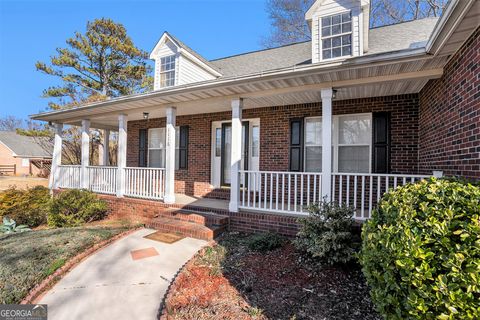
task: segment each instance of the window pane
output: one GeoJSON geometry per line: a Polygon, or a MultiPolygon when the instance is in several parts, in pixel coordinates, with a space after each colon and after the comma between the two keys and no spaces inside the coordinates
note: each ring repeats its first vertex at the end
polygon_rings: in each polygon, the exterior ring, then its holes
{"type": "Polygon", "coordinates": [[[352,44],[351,43],[351,35],[346,35],[341,37],[342,41],[342,45],[352,44]]]}
{"type": "Polygon", "coordinates": [[[252,129],[252,157],[258,157],[259,155],[259,141],[260,137],[259,126],[253,126],[252,129]]]}
{"type": "Polygon", "coordinates": [[[221,155],[221,128],[216,128],[215,136],[215,157],[220,157],[221,155]]]}
{"type": "Polygon", "coordinates": [[[332,16],[332,24],[340,24],[341,22],[341,15],[334,15],[336,16],[332,16]]]}
{"type": "Polygon", "coordinates": [[[306,147],[305,150],[305,171],[310,172],[321,172],[322,168],[322,147],[306,147]]]}
{"type": "Polygon", "coordinates": [[[151,167],[160,168],[164,168],[165,166],[165,154],[164,150],[156,149],[150,149],[148,154],[149,158],[148,166],[151,167]]]}
{"type": "Polygon", "coordinates": [[[369,146],[339,146],[338,153],[338,172],[344,172],[367,173],[369,172],[369,146]]]}
{"type": "Polygon", "coordinates": [[[323,59],[327,59],[331,58],[331,49],[326,49],[328,50],[324,50],[323,49],[322,54],[323,59]]]}
{"type": "Polygon", "coordinates": [[[332,47],[340,47],[341,45],[341,37],[335,37],[331,39],[332,41],[332,47]]]}
{"type": "Polygon", "coordinates": [[[336,48],[332,50],[332,58],[340,57],[341,55],[341,48],[336,48]]]}
{"type": "Polygon", "coordinates": [[[322,27],[329,26],[331,25],[331,17],[323,17],[322,20],[322,27]]]}
{"type": "Polygon", "coordinates": [[[148,130],[148,147],[151,148],[164,148],[165,146],[165,128],[153,128],[148,130]]]}
{"type": "Polygon", "coordinates": [[[324,49],[331,48],[331,39],[325,39],[322,41],[322,45],[324,49]]]}
{"type": "Polygon", "coordinates": [[[341,25],[333,25],[332,28],[332,35],[334,35],[342,33],[341,29],[341,25]]]}
{"type": "Polygon", "coordinates": [[[317,118],[318,119],[306,119],[305,124],[305,144],[308,145],[321,145],[322,143],[322,130],[321,119],[317,118]]]}
{"type": "Polygon", "coordinates": [[[352,21],[351,20],[351,12],[346,13],[342,14],[342,22],[352,21]]]}
{"type": "Polygon", "coordinates": [[[322,28],[322,35],[323,37],[330,36],[331,34],[331,28],[329,27],[326,27],[322,28]]]}
{"type": "Polygon", "coordinates": [[[370,144],[372,136],[371,129],[371,122],[369,116],[343,116],[339,118],[339,144],[370,144]]]}
{"type": "Polygon", "coordinates": [[[351,55],[351,45],[346,46],[342,47],[342,56],[351,55]]]}
{"type": "Polygon", "coordinates": [[[351,22],[346,23],[342,24],[342,33],[352,32],[351,31],[351,22]]]}

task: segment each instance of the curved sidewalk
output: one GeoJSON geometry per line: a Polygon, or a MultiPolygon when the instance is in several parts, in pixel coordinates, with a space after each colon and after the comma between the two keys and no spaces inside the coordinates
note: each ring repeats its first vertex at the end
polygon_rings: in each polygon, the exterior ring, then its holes
{"type": "Polygon", "coordinates": [[[144,236],[156,231],[149,229],[142,229],[125,237],[102,249],[82,262],[67,274],[50,290],[40,299],[39,303],[48,305],[48,316],[49,320],[78,319],[157,319],[160,303],[170,283],[177,272],[206,242],[201,240],[185,238],[172,244],[168,244],[143,238],[144,236]]]}

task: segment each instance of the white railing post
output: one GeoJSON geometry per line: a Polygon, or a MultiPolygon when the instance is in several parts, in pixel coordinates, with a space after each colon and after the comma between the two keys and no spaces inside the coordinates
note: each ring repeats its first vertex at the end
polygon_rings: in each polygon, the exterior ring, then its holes
{"type": "Polygon", "coordinates": [[[63,124],[57,123],[53,125],[55,128],[54,145],[52,157],[51,171],[50,173],[49,186],[50,190],[58,189],[59,185],[60,175],[60,170],[59,166],[61,165],[62,147],[62,136],[63,124]]]}
{"type": "Polygon", "coordinates": [[[82,120],[81,135],[81,175],[80,173],[81,179],[81,188],[88,189],[89,185],[88,172],[87,167],[89,166],[90,146],[90,138],[89,134],[90,126],[90,120],[82,120]]]}
{"type": "Polygon", "coordinates": [[[231,144],[231,161],[230,180],[231,186],[230,195],[229,210],[232,212],[238,212],[239,200],[240,193],[239,190],[239,173],[241,161],[242,137],[242,119],[243,99],[233,99],[231,103],[232,111],[232,120],[231,135],[232,139],[231,144]]]}
{"type": "Polygon", "coordinates": [[[123,197],[125,190],[125,172],[127,153],[127,115],[121,113],[118,118],[119,124],[118,139],[117,162],[117,197],[123,197]]]}
{"type": "Polygon", "coordinates": [[[331,164],[332,164],[332,118],[332,102],[333,92],[332,88],[321,89],[322,107],[322,197],[329,201],[331,200],[331,192],[332,170],[331,164]]]}
{"type": "Polygon", "coordinates": [[[165,173],[165,190],[164,203],[170,204],[175,203],[174,180],[175,182],[175,139],[176,135],[175,131],[176,119],[176,107],[168,107],[166,110],[166,150],[165,173]]]}

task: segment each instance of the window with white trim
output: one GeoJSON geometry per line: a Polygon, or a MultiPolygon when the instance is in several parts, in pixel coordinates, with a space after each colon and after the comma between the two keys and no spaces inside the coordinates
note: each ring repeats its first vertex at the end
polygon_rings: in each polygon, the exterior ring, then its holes
{"type": "Polygon", "coordinates": [[[352,21],[351,12],[339,14],[321,18],[321,35],[322,59],[327,59],[336,58],[344,56],[348,56],[352,54],[352,21]]]}
{"type": "Polygon", "coordinates": [[[173,86],[175,85],[175,55],[171,55],[171,56],[162,57],[160,60],[160,87],[164,87],[173,86]]]}
{"type": "MultiPolygon", "coordinates": [[[[166,128],[152,128],[148,130],[148,162],[147,166],[157,168],[165,168],[166,154],[166,128]]],[[[175,169],[177,170],[179,167],[179,151],[180,129],[179,127],[176,127],[175,148],[175,169]]]]}
{"type": "MultiPolygon", "coordinates": [[[[334,172],[353,173],[369,173],[371,169],[371,151],[372,129],[372,118],[371,114],[357,114],[353,115],[340,115],[332,117],[332,169],[334,172]]],[[[304,167],[306,172],[321,172],[322,168],[322,117],[313,117],[311,118],[305,118],[304,167]]]]}

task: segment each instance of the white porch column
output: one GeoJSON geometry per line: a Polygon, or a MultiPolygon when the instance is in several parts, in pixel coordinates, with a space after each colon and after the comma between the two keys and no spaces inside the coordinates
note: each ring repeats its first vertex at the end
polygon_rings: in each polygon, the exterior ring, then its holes
{"type": "Polygon", "coordinates": [[[117,197],[123,197],[125,190],[125,172],[127,153],[127,115],[123,114],[120,114],[118,119],[119,123],[118,139],[117,160],[117,197]]]}
{"type": "Polygon", "coordinates": [[[103,131],[103,143],[99,144],[98,155],[99,159],[98,157],[99,165],[102,166],[108,166],[109,164],[109,148],[110,134],[110,130],[106,129],[104,130],[103,131]]]}
{"type": "Polygon", "coordinates": [[[242,119],[243,99],[233,99],[231,103],[232,111],[232,118],[231,135],[232,139],[231,144],[231,154],[230,187],[230,195],[229,210],[232,212],[238,212],[239,199],[240,193],[239,176],[239,172],[241,163],[242,151],[242,119]]]}
{"type": "Polygon", "coordinates": [[[176,122],[176,107],[168,107],[166,110],[166,150],[165,173],[165,189],[164,202],[168,204],[175,203],[175,194],[174,190],[175,180],[175,142],[176,134],[175,130],[176,122]]]}
{"type": "Polygon", "coordinates": [[[52,157],[51,169],[49,181],[49,187],[51,190],[59,188],[60,173],[59,166],[61,165],[62,147],[62,136],[63,124],[57,123],[53,125],[55,128],[54,145],[52,157]]]}
{"type": "Polygon", "coordinates": [[[322,197],[329,201],[331,200],[331,192],[332,170],[332,102],[333,92],[332,88],[321,89],[322,107],[322,197]]]}
{"type": "Polygon", "coordinates": [[[90,138],[89,134],[90,126],[90,120],[82,120],[81,137],[81,168],[80,172],[81,182],[81,188],[88,189],[89,186],[87,166],[89,166],[90,146],[90,138]]]}

